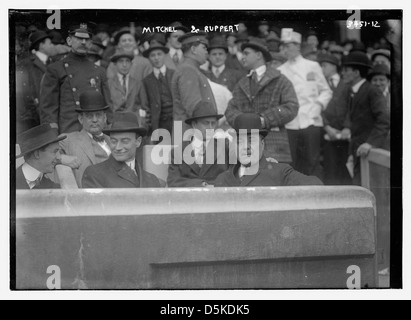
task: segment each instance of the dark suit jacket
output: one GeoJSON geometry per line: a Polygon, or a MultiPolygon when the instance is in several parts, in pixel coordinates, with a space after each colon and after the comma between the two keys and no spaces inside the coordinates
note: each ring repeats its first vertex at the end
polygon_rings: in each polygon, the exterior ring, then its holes
{"type": "Polygon", "coordinates": [[[322,116],[324,124],[324,126],[328,125],[338,130],[344,129],[344,124],[347,116],[348,110],[348,100],[350,92],[350,87],[344,83],[341,79],[337,87],[333,89],[333,94],[332,98],[328,104],[326,109],[322,112],[322,116]]]}
{"type": "Polygon", "coordinates": [[[153,188],[160,187],[160,182],[155,176],[143,170],[137,161],[136,164],[137,177],[134,173],[127,165],[126,163],[116,161],[111,154],[107,160],[99,164],[88,167],[83,174],[82,183],[82,188],[153,188]]]}
{"type": "Polygon", "coordinates": [[[307,176],[295,170],[290,166],[286,164],[274,163],[268,163],[263,156],[260,161],[258,174],[244,176],[242,180],[238,178],[237,172],[240,166],[239,163],[230,167],[230,169],[218,176],[215,182],[216,187],[260,186],[287,186],[310,185],[322,185],[322,182],[317,177],[311,176],[307,176]]]}
{"type": "Polygon", "coordinates": [[[204,71],[204,74],[212,81],[216,83],[226,87],[232,92],[233,92],[235,86],[243,76],[243,72],[238,71],[240,70],[231,69],[226,66],[222,73],[220,74],[218,78],[217,79],[212,71],[213,70],[204,71]]]}
{"type": "MultiPolygon", "coordinates": [[[[159,88],[160,84],[153,72],[143,79],[143,87],[144,93],[146,97],[147,103],[141,107],[146,111],[146,123],[147,127],[153,131],[159,128],[160,117],[161,113],[161,103],[160,90],[159,88]]],[[[174,70],[167,68],[166,71],[166,79],[169,85],[171,94],[172,79],[174,74],[174,70]]]]}
{"type": "Polygon", "coordinates": [[[355,155],[356,151],[360,145],[366,142],[377,148],[384,146],[390,127],[390,119],[387,108],[385,98],[380,90],[366,81],[360,88],[358,92],[354,95],[351,108],[349,108],[349,118],[346,124],[351,128],[351,142],[350,149],[351,153],[355,155]]]}
{"type": "Polygon", "coordinates": [[[113,112],[132,112],[136,114],[138,118],[140,118],[138,110],[141,108],[142,103],[140,94],[142,89],[142,82],[136,80],[130,73],[129,79],[127,96],[121,84],[117,74],[108,79],[108,83],[111,97],[113,105],[113,112]]]}
{"type": "MultiPolygon", "coordinates": [[[[22,166],[20,166],[16,171],[16,189],[30,189],[27,183],[24,175],[22,170],[22,166]]],[[[36,186],[32,189],[60,189],[60,185],[55,183],[50,180],[45,176],[44,175],[39,185],[36,186]]]]}
{"type": "MultiPolygon", "coordinates": [[[[167,182],[168,187],[202,187],[202,183],[206,182],[209,184],[213,184],[218,175],[229,169],[229,148],[228,143],[225,143],[225,151],[218,148],[217,140],[214,140],[214,160],[213,164],[206,164],[206,161],[203,161],[203,165],[201,167],[195,162],[190,165],[184,162],[184,149],[189,148],[190,153],[194,158],[194,151],[190,142],[185,141],[182,146],[177,146],[178,149],[173,151],[171,155],[171,163],[169,166],[167,182]],[[182,150],[183,159],[182,164],[174,164],[175,158],[174,153],[182,150]]],[[[212,146],[210,143],[207,147],[206,154],[212,146]]]]}
{"type": "Polygon", "coordinates": [[[230,53],[227,57],[226,63],[226,67],[240,71],[244,75],[248,74],[247,73],[247,71],[243,65],[238,59],[236,55],[232,55],[230,53]]]}

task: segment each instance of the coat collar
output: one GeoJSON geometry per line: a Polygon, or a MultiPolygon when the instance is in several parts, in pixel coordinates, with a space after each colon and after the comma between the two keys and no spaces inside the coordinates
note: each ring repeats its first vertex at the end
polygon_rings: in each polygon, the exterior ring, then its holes
{"type": "Polygon", "coordinates": [[[116,161],[112,155],[111,154],[108,160],[109,164],[114,168],[118,175],[120,177],[130,182],[136,186],[142,186],[142,171],[137,161],[135,163],[135,168],[137,175],[137,176],[133,173],[131,169],[127,166],[125,162],[122,162],[116,161]]]}
{"type": "MultiPolygon", "coordinates": [[[[85,129],[80,130],[80,136],[82,137],[83,143],[78,144],[82,147],[82,148],[85,153],[89,158],[93,164],[97,164],[96,158],[94,153],[93,150],[92,144],[95,143],[97,144],[89,135],[85,129]]],[[[108,136],[104,134],[104,137],[107,144],[109,144],[109,138],[108,136]]]]}
{"type": "MultiPolygon", "coordinates": [[[[258,84],[258,89],[256,95],[268,85],[272,80],[277,78],[281,76],[281,72],[278,70],[274,68],[267,65],[267,69],[263,77],[258,84]]],[[[250,100],[251,100],[250,80],[248,77],[244,77],[239,83],[240,86],[250,100]]]]}

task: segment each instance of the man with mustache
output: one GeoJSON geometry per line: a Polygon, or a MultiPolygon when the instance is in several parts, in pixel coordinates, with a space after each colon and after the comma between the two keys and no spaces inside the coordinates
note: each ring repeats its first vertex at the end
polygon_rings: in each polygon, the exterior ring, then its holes
{"type": "Polygon", "coordinates": [[[43,124],[32,128],[22,133],[17,137],[17,141],[20,147],[21,152],[18,157],[24,156],[25,163],[16,170],[16,189],[54,189],[61,187],[47,178],[44,174],[53,174],[56,164],[61,163],[60,147],[58,142],[65,139],[67,136],[58,136],[57,129],[53,128],[48,124],[43,124]]]}
{"type": "MultiPolygon", "coordinates": [[[[54,127],[58,128],[59,133],[68,133],[82,130],[75,110],[80,104],[80,96],[83,92],[91,89],[102,93],[107,104],[111,107],[111,102],[110,93],[107,81],[105,69],[88,60],[87,54],[91,47],[92,43],[92,34],[85,22],[70,29],[67,39],[67,43],[71,48],[71,52],[63,59],[48,66],[41,85],[39,111],[40,109],[40,123],[50,123],[54,127]]],[[[112,115],[109,108],[108,115],[109,123],[112,115]]]]}
{"type": "Polygon", "coordinates": [[[269,131],[262,128],[261,120],[259,115],[255,113],[242,113],[235,119],[234,128],[237,134],[238,150],[238,163],[225,172],[219,175],[215,181],[214,186],[219,187],[256,186],[285,186],[308,185],[322,185],[322,183],[317,177],[311,176],[307,176],[295,170],[288,164],[275,163],[271,161],[267,161],[264,156],[264,152],[265,144],[264,140],[269,131]]]}

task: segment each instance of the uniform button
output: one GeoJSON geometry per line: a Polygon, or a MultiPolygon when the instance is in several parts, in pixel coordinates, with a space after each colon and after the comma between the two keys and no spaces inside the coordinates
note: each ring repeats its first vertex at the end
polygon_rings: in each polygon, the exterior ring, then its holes
{"type": "Polygon", "coordinates": [[[77,100],[75,104],[77,105],[80,105],[80,102],[78,101],[77,100]]]}
{"type": "Polygon", "coordinates": [[[206,99],[210,100],[210,97],[209,97],[206,99]]]}
{"type": "Polygon", "coordinates": [[[70,76],[68,77],[73,78],[73,75],[71,74],[68,75],[70,76]]]}
{"type": "Polygon", "coordinates": [[[99,79],[99,76],[96,76],[96,79],[99,79]]]}
{"type": "Polygon", "coordinates": [[[67,64],[66,62],[64,66],[67,68],[69,66],[68,62],[67,64]]]}
{"type": "Polygon", "coordinates": [[[205,87],[208,85],[204,84],[204,88],[205,87]]]}
{"type": "Polygon", "coordinates": [[[76,92],[76,88],[72,88],[72,91],[75,92],[76,92]]]}

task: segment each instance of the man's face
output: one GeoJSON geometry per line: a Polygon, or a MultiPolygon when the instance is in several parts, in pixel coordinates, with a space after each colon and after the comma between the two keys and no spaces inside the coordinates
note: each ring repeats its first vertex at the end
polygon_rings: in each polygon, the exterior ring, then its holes
{"type": "Polygon", "coordinates": [[[78,119],[85,131],[86,131],[93,135],[100,135],[102,132],[106,125],[106,119],[107,121],[106,115],[104,111],[98,111],[96,112],[89,112],[81,113],[78,117],[78,119]]]}
{"type": "Polygon", "coordinates": [[[171,33],[171,34],[168,39],[169,48],[170,47],[171,47],[177,50],[181,49],[182,44],[178,41],[179,37],[180,37],[185,34],[185,32],[181,30],[177,30],[176,32],[171,33]]]}
{"type": "Polygon", "coordinates": [[[258,52],[254,50],[251,48],[245,48],[243,51],[243,64],[246,69],[250,70],[254,69],[261,60],[261,56],[262,56],[261,52],[258,52]]]}
{"type": "Polygon", "coordinates": [[[235,45],[235,43],[236,37],[232,35],[231,35],[227,37],[227,43],[229,47],[234,47],[235,45]]]}
{"type": "Polygon", "coordinates": [[[384,75],[376,75],[372,77],[371,82],[374,85],[383,93],[389,84],[389,79],[384,75]]]}
{"type": "Polygon", "coordinates": [[[203,118],[192,122],[192,126],[193,128],[198,130],[201,134],[201,136],[197,136],[198,139],[205,141],[206,141],[208,137],[210,140],[212,136],[207,136],[207,130],[216,130],[218,124],[218,120],[214,117],[206,117],[208,118],[203,118]]]}
{"type": "Polygon", "coordinates": [[[202,43],[201,42],[198,46],[192,47],[192,52],[195,56],[196,60],[200,63],[200,65],[204,64],[207,61],[208,57],[208,50],[206,45],[202,43]]]}
{"type": "Polygon", "coordinates": [[[211,63],[211,65],[215,67],[219,67],[225,64],[227,57],[226,51],[223,49],[217,48],[211,50],[209,55],[209,59],[211,63]]]}
{"type": "Polygon", "coordinates": [[[117,133],[110,133],[110,146],[114,159],[120,162],[124,162],[129,161],[135,159],[136,149],[140,146],[142,141],[142,137],[137,138],[136,133],[132,132],[126,132],[122,133],[121,132],[117,133]]]}
{"type": "Polygon", "coordinates": [[[300,55],[300,45],[295,43],[284,43],[282,49],[283,53],[287,58],[289,60],[293,59],[300,55]]]}
{"type": "Polygon", "coordinates": [[[55,168],[56,164],[60,163],[61,158],[60,149],[59,143],[56,142],[49,145],[43,150],[38,150],[38,158],[40,165],[41,169],[40,167],[42,173],[53,173],[55,168]]]}
{"type": "Polygon", "coordinates": [[[137,43],[133,35],[131,34],[126,33],[121,36],[119,40],[118,47],[123,49],[127,52],[131,52],[135,50],[137,47],[137,43]]]}
{"type": "Polygon", "coordinates": [[[325,77],[327,79],[336,73],[337,73],[337,67],[335,65],[328,62],[322,62],[321,65],[322,70],[325,77]]]}
{"type": "Polygon", "coordinates": [[[355,70],[351,67],[346,66],[342,68],[341,76],[342,75],[343,82],[348,85],[353,85],[356,80],[358,76],[358,70],[355,70]]]}
{"type": "Polygon", "coordinates": [[[249,164],[254,165],[259,162],[263,155],[265,145],[262,136],[257,133],[255,134],[242,134],[240,130],[238,140],[238,158],[239,162],[243,165],[247,165],[249,164]]]}
{"type": "Polygon", "coordinates": [[[318,46],[319,42],[317,36],[313,35],[311,35],[307,37],[307,44],[312,45],[316,47],[318,46]]]}
{"type": "Polygon", "coordinates": [[[53,56],[56,54],[54,45],[49,38],[47,38],[40,44],[39,51],[40,51],[49,56],[53,56]]]}
{"type": "Polygon", "coordinates": [[[132,64],[131,60],[128,58],[124,57],[117,59],[116,65],[118,72],[123,75],[127,75],[130,71],[132,64]]]}
{"type": "Polygon", "coordinates": [[[78,54],[82,55],[86,55],[87,53],[91,48],[92,44],[92,40],[90,39],[79,38],[75,36],[71,36],[67,38],[67,42],[68,44],[72,49],[72,51],[78,54]]]}
{"type": "Polygon", "coordinates": [[[269,29],[270,27],[268,25],[264,24],[263,25],[259,25],[259,27],[258,28],[260,33],[264,34],[268,34],[269,29]]]}
{"type": "Polygon", "coordinates": [[[155,68],[159,69],[164,65],[165,55],[164,51],[163,51],[159,49],[157,50],[153,50],[149,55],[149,59],[152,64],[155,68]]]}

